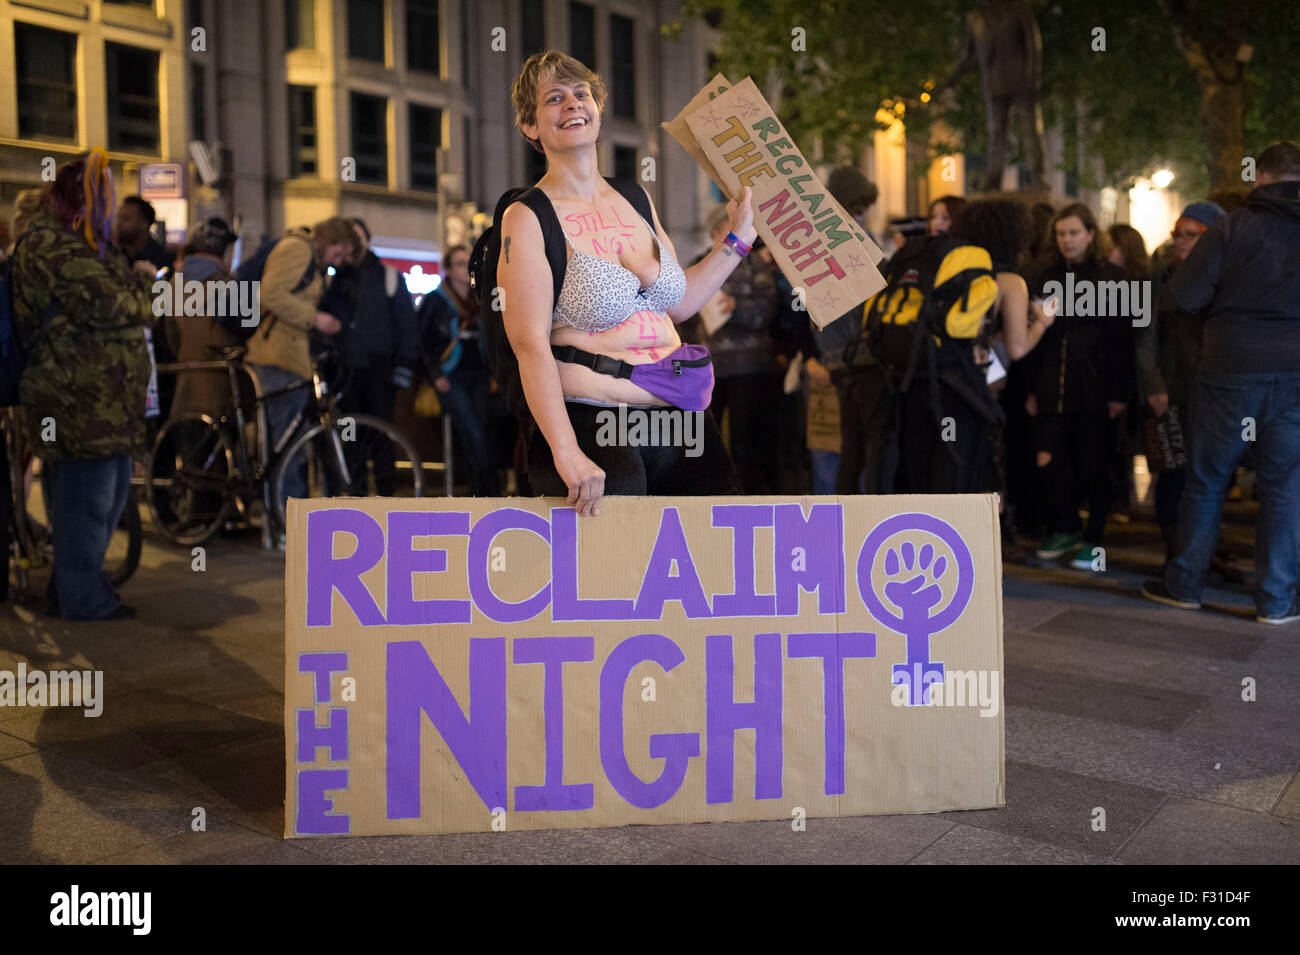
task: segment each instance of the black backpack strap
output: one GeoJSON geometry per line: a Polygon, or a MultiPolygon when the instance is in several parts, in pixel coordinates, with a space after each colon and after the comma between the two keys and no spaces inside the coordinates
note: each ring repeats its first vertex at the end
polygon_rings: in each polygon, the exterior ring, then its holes
{"type": "Polygon", "coordinates": [[[606,177],[606,182],[631,204],[637,213],[643,217],[653,232],[655,231],[653,211],[647,193],[636,180],[616,177],[606,177]]]}
{"type": "Polygon", "coordinates": [[[609,356],[594,354],[569,345],[552,345],[553,356],[559,361],[578,364],[590,368],[598,373],[620,378],[631,379],[633,365],[609,356]]]}
{"type": "Polygon", "coordinates": [[[552,309],[558,300],[562,288],[567,267],[567,246],[558,217],[548,196],[541,189],[534,187],[516,199],[530,208],[536,216],[541,227],[547,259],[552,271],[553,297],[552,309]]]}
{"type": "MultiPolygon", "coordinates": [[[[927,368],[932,370],[935,364],[934,344],[931,339],[932,331],[931,317],[936,309],[934,297],[934,283],[938,269],[931,272],[927,271],[918,288],[922,296],[913,333],[912,347],[907,367],[904,373],[900,390],[905,392],[909,390],[919,364],[922,350],[927,351],[927,368]]],[[[940,245],[945,237],[932,237],[931,241],[934,246],[940,245]]],[[[941,253],[938,260],[941,263],[945,253],[941,253]]],[[[933,371],[930,379],[934,380],[933,371]]]]}

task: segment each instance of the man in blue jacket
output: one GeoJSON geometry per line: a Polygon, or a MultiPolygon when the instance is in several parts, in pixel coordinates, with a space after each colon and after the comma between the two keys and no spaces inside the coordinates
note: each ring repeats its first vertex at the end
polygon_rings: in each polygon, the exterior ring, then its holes
{"type": "Polygon", "coordinates": [[[1164,581],[1149,581],[1142,590],[1149,599],[1187,609],[1199,609],[1204,576],[1216,543],[1223,501],[1232,474],[1249,441],[1253,442],[1260,504],[1256,525],[1257,621],[1275,625],[1300,620],[1300,604],[1296,597],[1297,562],[1300,557],[1300,146],[1286,141],[1266,148],[1257,161],[1257,184],[1244,207],[1220,218],[1205,232],[1172,283],[1179,307],[1192,314],[1207,309],[1202,356],[1193,387],[1186,481],[1180,515],[1179,554],[1167,564],[1164,581]]]}

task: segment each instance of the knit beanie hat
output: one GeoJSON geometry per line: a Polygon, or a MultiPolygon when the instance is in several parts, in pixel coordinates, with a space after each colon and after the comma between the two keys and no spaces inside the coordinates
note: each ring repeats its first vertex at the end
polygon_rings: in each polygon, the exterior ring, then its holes
{"type": "Polygon", "coordinates": [[[1188,218],[1201,223],[1207,227],[1211,226],[1218,218],[1224,214],[1224,210],[1217,204],[1209,201],[1198,201],[1187,206],[1180,214],[1180,218],[1188,218]]]}

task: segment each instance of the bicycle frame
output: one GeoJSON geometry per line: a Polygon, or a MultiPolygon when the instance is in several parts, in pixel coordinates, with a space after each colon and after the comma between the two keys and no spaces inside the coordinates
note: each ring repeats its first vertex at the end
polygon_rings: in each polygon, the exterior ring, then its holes
{"type": "MultiPolygon", "coordinates": [[[[241,357],[202,362],[166,363],[157,365],[158,372],[170,373],[225,370],[229,378],[235,439],[236,466],[243,481],[238,496],[249,502],[261,496],[264,514],[273,514],[270,477],[278,460],[306,422],[313,416],[323,424],[329,424],[333,418],[333,408],[320,406],[329,396],[329,387],[314,365],[312,378],[283,388],[265,391],[255,370],[241,357]],[[271,399],[308,387],[312,389],[307,406],[298,413],[273,446],[269,441],[270,430],[267,408],[271,399]],[[254,468],[246,437],[247,420],[242,399],[239,374],[246,373],[253,384],[258,438],[257,464],[254,468]]],[[[327,427],[343,475],[349,475],[341,443],[334,428],[327,427]]],[[[269,521],[262,521],[262,545],[267,550],[273,546],[269,521]]],[[[232,419],[228,413],[216,423],[225,427],[232,419]]]]}

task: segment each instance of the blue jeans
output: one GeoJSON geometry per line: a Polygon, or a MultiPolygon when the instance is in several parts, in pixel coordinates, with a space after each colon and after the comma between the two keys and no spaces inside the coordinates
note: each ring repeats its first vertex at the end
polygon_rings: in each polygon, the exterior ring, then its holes
{"type": "Polygon", "coordinates": [[[109,458],[47,462],[47,477],[50,482],[52,535],[54,550],[54,572],[47,590],[47,598],[65,620],[98,620],[107,617],[120,606],[120,602],[103,568],[106,552],[129,496],[132,460],[128,454],[109,458]]]}
{"type": "MultiPolygon", "coordinates": [[[[308,398],[308,388],[299,388],[285,394],[273,397],[266,402],[266,415],[269,428],[268,447],[272,451],[296,416],[305,408],[308,398]]],[[[275,366],[252,364],[262,393],[277,391],[305,381],[301,376],[275,366]]],[[[286,473],[283,488],[282,502],[292,497],[301,498],[308,496],[304,456],[301,467],[286,473]]]]}
{"type": "Polygon", "coordinates": [[[1257,515],[1255,553],[1258,583],[1255,599],[1260,615],[1277,616],[1288,611],[1295,596],[1300,539],[1300,373],[1256,373],[1252,374],[1201,374],[1195,381],[1191,404],[1191,426],[1187,439],[1186,482],[1181,503],[1179,529],[1179,554],[1166,567],[1166,586],[1174,596],[1199,601],[1204,577],[1218,538],[1222,506],[1234,469],[1247,447],[1249,419],[1253,419],[1254,451],[1260,507],[1257,515]]]}
{"type": "Polygon", "coordinates": [[[810,453],[812,465],[812,494],[817,495],[832,495],[836,493],[836,485],[840,456],[838,452],[810,449],[810,453]]]}

